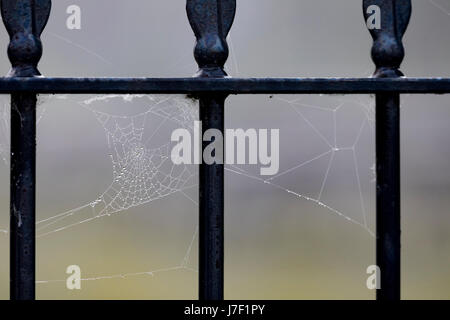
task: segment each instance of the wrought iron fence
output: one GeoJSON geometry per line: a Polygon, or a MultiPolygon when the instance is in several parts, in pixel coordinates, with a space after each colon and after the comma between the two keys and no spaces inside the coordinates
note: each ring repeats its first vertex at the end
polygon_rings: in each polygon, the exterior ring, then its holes
{"type": "MultiPolygon", "coordinates": [[[[228,56],[227,36],[233,23],[236,9],[236,0],[187,0],[187,16],[197,39],[194,55],[199,67],[198,73],[192,78],[50,78],[41,76],[37,66],[42,54],[41,36],[50,14],[51,0],[1,0],[1,14],[10,38],[8,53],[12,68],[8,75],[0,79],[0,93],[11,93],[10,246],[10,298],[16,300],[35,299],[35,234],[36,98],[38,94],[143,93],[190,94],[198,98],[203,132],[213,128],[224,132],[224,107],[227,96],[231,94],[376,94],[376,173],[377,179],[376,206],[376,262],[381,271],[381,288],[377,290],[377,300],[400,300],[400,94],[439,94],[450,93],[450,78],[405,78],[399,69],[404,56],[402,40],[411,16],[411,0],[363,0],[363,12],[366,20],[370,18],[370,7],[375,5],[380,9],[381,23],[379,28],[369,28],[373,41],[372,56],[376,69],[372,78],[318,78],[314,79],[290,78],[229,78],[223,69],[228,56]]],[[[215,164],[200,164],[199,195],[200,199],[199,220],[199,299],[204,300],[223,300],[224,271],[224,165],[215,164]]]]}

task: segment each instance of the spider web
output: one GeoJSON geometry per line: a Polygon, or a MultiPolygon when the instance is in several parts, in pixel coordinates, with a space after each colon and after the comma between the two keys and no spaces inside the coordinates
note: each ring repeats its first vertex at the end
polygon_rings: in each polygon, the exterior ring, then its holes
{"type": "Polygon", "coordinates": [[[449,15],[450,17],[450,5],[448,1],[444,0],[428,0],[431,5],[432,5],[447,15],[449,15]]]}
{"type": "MultiPolygon", "coordinates": [[[[191,130],[194,120],[198,119],[198,112],[194,102],[179,96],[121,95],[100,95],[77,103],[80,107],[90,111],[105,132],[112,168],[112,181],[108,188],[93,200],[81,206],[52,216],[37,222],[37,235],[41,238],[100,219],[105,218],[174,194],[179,193],[198,206],[197,200],[192,199],[184,190],[195,187],[196,170],[188,166],[176,166],[171,163],[169,143],[151,148],[147,146],[153,137],[145,138],[143,134],[148,118],[155,117],[161,119],[160,125],[155,131],[169,122],[191,130]],[[148,111],[131,116],[119,116],[95,109],[95,104],[115,100],[121,100],[125,103],[131,102],[137,99],[145,99],[148,104],[148,111]]],[[[246,178],[287,194],[299,201],[306,201],[363,229],[371,236],[375,235],[368,222],[368,214],[363,196],[361,172],[370,177],[371,184],[375,182],[374,163],[371,167],[361,169],[358,160],[358,147],[363,133],[367,130],[373,135],[375,117],[373,97],[348,96],[344,97],[333,96],[328,98],[334,103],[326,107],[310,101],[306,96],[290,99],[277,95],[274,99],[278,104],[286,106],[290,116],[298,117],[311,130],[311,134],[323,142],[326,148],[320,153],[283,170],[275,176],[269,178],[260,176],[241,166],[227,165],[224,169],[231,174],[246,178]],[[344,210],[339,209],[328,202],[325,193],[334,162],[341,152],[350,155],[354,176],[348,177],[355,180],[359,201],[359,216],[351,216],[344,210]],[[326,166],[319,176],[319,187],[315,195],[307,194],[286,186],[282,179],[298,170],[316,162],[326,160],[326,166]],[[363,116],[355,136],[346,145],[338,145],[338,114],[349,104],[357,105],[363,116]],[[316,120],[308,116],[306,110],[318,110],[331,117],[334,132],[331,138],[326,136],[316,120]]],[[[198,272],[189,265],[190,256],[198,234],[197,226],[179,265],[149,271],[133,272],[85,277],[83,281],[122,279],[141,276],[154,276],[159,273],[183,270],[198,272]]],[[[3,163],[8,165],[9,143],[9,103],[4,103],[0,111],[0,156],[3,163]]],[[[450,16],[447,2],[436,0],[428,0],[430,4],[450,16]]],[[[234,75],[240,74],[230,40],[232,66],[234,75]]],[[[39,284],[67,281],[64,278],[55,280],[38,280],[39,284]]],[[[69,96],[51,96],[43,99],[69,99],[69,96]]],[[[38,121],[47,113],[44,105],[40,110],[38,121]]],[[[184,58],[192,59],[190,53],[172,67],[179,67],[184,58]]],[[[195,63],[191,62],[181,68],[190,67],[195,63]]],[[[0,232],[7,233],[7,229],[0,229],[0,232]]]]}
{"type": "Polygon", "coordinates": [[[37,223],[37,237],[39,238],[98,219],[125,211],[131,208],[145,204],[195,186],[194,182],[195,172],[187,165],[174,165],[170,158],[170,142],[152,149],[148,147],[150,141],[163,124],[167,121],[173,122],[184,128],[192,130],[194,121],[198,116],[197,110],[189,100],[178,97],[162,97],[142,95],[111,95],[107,96],[100,96],[77,102],[82,107],[91,111],[106,133],[107,141],[113,173],[112,182],[105,191],[94,200],[84,205],[39,221],[37,223]],[[148,100],[149,106],[147,111],[131,116],[123,116],[113,115],[93,109],[92,105],[99,101],[107,102],[117,98],[130,103],[136,98],[148,100]],[[160,124],[149,138],[143,137],[147,119],[153,115],[163,119],[160,124]],[[72,220],[77,219],[67,224],[66,220],[72,220]]]}
{"type": "MultiPolygon", "coordinates": [[[[198,202],[183,191],[195,187],[195,170],[184,165],[178,166],[173,165],[170,159],[170,149],[168,143],[155,148],[146,147],[156,132],[168,121],[193,131],[194,120],[198,119],[198,111],[193,101],[180,97],[170,97],[143,95],[101,95],[76,103],[81,107],[91,112],[105,132],[112,166],[113,176],[111,185],[94,200],[76,208],[52,216],[37,222],[37,237],[41,238],[103,218],[125,212],[131,208],[143,205],[179,192],[197,206],[198,202]],[[125,103],[144,98],[149,105],[147,111],[131,116],[118,116],[94,109],[95,103],[108,102],[118,99],[125,103]],[[146,124],[151,116],[161,119],[160,124],[149,138],[144,139],[144,131],[146,124]]],[[[365,100],[357,97],[329,97],[332,107],[326,107],[308,103],[308,97],[302,97],[291,100],[277,96],[273,99],[278,104],[285,104],[288,108],[289,112],[299,117],[317,137],[325,142],[327,149],[321,154],[283,170],[276,175],[268,178],[253,174],[242,166],[226,165],[225,170],[231,174],[238,175],[284,192],[300,200],[310,202],[327,212],[365,229],[369,235],[374,236],[373,231],[369,228],[363,195],[357,157],[357,147],[363,130],[374,130],[374,98],[365,100]],[[324,194],[330,172],[336,155],[343,152],[351,154],[358,189],[360,213],[359,219],[352,217],[328,203],[324,194]],[[320,160],[328,156],[328,163],[321,177],[319,193],[315,197],[303,194],[285,186],[278,180],[307,165],[320,160]],[[355,138],[347,146],[339,146],[337,136],[337,115],[348,104],[357,105],[364,115],[355,138]],[[305,109],[319,110],[332,116],[334,126],[332,139],[326,138],[317,125],[314,120],[310,120],[304,115],[305,109]]],[[[84,281],[131,278],[145,275],[154,276],[159,273],[183,270],[198,272],[189,265],[191,253],[198,234],[197,226],[184,255],[179,265],[147,271],[94,276],[83,278],[84,281]]],[[[38,280],[39,284],[67,281],[63,279],[55,280],[38,280]]],[[[55,96],[47,99],[68,99],[68,96],[55,96]]],[[[373,168],[367,168],[366,173],[374,175],[373,168]]]]}
{"type": "MultiPolygon", "coordinates": [[[[362,133],[366,128],[374,137],[375,105],[373,97],[368,99],[351,96],[344,97],[328,96],[329,102],[328,106],[321,105],[308,102],[310,96],[304,96],[290,99],[280,96],[271,97],[279,104],[287,106],[289,111],[309,128],[312,135],[314,135],[326,145],[324,150],[317,155],[283,170],[277,174],[269,178],[256,175],[240,167],[233,165],[224,168],[228,172],[248,178],[284,192],[300,200],[308,201],[330,213],[338,216],[364,229],[373,237],[374,233],[369,226],[363,193],[357,156],[357,149],[362,133]],[[351,160],[359,201],[359,217],[352,217],[343,210],[338,209],[328,202],[324,194],[332,167],[338,153],[347,153],[351,155],[351,160]],[[320,174],[321,178],[318,191],[315,195],[313,189],[303,193],[295,190],[295,186],[291,188],[284,185],[282,178],[294,174],[303,168],[327,158],[327,163],[320,174]],[[363,118],[353,139],[345,145],[338,145],[338,124],[337,115],[344,108],[354,104],[363,112],[363,118]],[[333,133],[331,139],[327,138],[314,119],[305,115],[305,110],[315,110],[325,114],[332,119],[333,133]]],[[[374,163],[366,172],[372,176],[370,182],[375,183],[374,163]]],[[[353,179],[350,175],[347,179],[353,179]]]]}
{"type": "MultiPolygon", "coordinates": [[[[155,148],[147,147],[158,130],[168,122],[174,123],[178,126],[192,130],[194,121],[198,118],[198,111],[193,101],[177,96],[123,95],[102,95],[76,102],[78,106],[91,112],[105,132],[112,168],[112,181],[108,188],[92,201],[73,209],[52,216],[37,222],[37,237],[41,238],[103,218],[125,212],[129,209],[149,203],[176,193],[180,193],[198,206],[197,202],[183,191],[195,187],[195,171],[185,165],[177,166],[173,165],[170,159],[170,149],[168,143],[155,148]],[[95,106],[99,103],[106,103],[117,100],[129,103],[142,98],[148,105],[148,110],[132,116],[116,115],[97,110],[95,106]],[[159,125],[149,137],[144,137],[144,130],[150,117],[161,119],[159,125]]],[[[374,114],[373,98],[366,101],[357,98],[329,97],[334,104],[330,108],[308,103],[308,97],[302,97],[290,100],[278,95],[274,100],[278,104],[285,104],[288,108],[289,112],[297,116],[309,126],[311,132],[324,141],[328,149],[319,155],[283,170],[273,177],[265,178],[253,174],[241,166],[227,165],[225,170],[230,173],[244,177],[284,192],[300,200],[310,202],[364,229],[373,237],[373,233],[368,226],[359,173],[356,150],[361,134],[365,128],[373,130],[374,114]],[[335,208],[324,199],[324,192],[335,154],[346,151],[352,155],[360,200],[361,220],[350,217],[344,212],[335,208]],[[281,178],[296,170],[329,156],[327,167],[321,176],[320,191],[316,197],[307,196],[277,182],[281,178]],[[358,105],[364,116],[356,136],[348,146],[337,146],[337,115],[349,102],[358,105]],[[334,127],[334,134],[331,140],[323,135],[314,120],[309,120],[304,114],[305,109],[319,110],[332,116],[334,127]]],[[[123,279],[142,276],[154,276],[160,273],[184,270],[198,272],[189,265],[191,252],[198,234],[197,228],[179,265],[147,271],[85,277],[82,281],[89,281],[115,279],[123,279]]],[[[0,132],[7,135],[9,126],[5,116],[1,121],[0,132]]],[[[65,282],[65,278],[54,280],[38,280],[38,284],[65,282]]],[[[47,101],[53,99],[68,99],[68,96],[46,96],[39,101],[47,101]]],[[[7,113],[8,108],[4,107],[2,112],[7,113]]],[[[5,145],[0,150],[7,150],[5,145]]],[[[4,162],[8,162],[5,155],[4,162]]]]}
{"type": "MultiPolygon", "coordinates": [[[[78,106],[91,112],[105,133],[112,170],[112,182],[99,196],[83,205],[38,221],[37,226],[37,238],[48,237],[59,232],[114,215],[127,212],[128,210],[177,193],[181,194],[197,206],[198,202],[183,191],[196,187],[196,166],[173,165],[170,158],[170,143],[151,148],[149,145],[157,131],[169,122],[192,131],[194,120],[198,119],[198,110],[194,101],[179,96],[125,95],[101,95],[75,102],[78,106]],[[130,103],[137,100],[143,100],[147,106],[146,111],[133,115],[116,115],[97,109],[96,106],[110,102],[130,103]],[[156,118],[161,121],[148,138],[143,135],[150,118],[156,118]]],[[[289,99],[283,96],[276,96],[272,101],[288,107],[286,111],[302,120],[315,136],[326,144],[326,150],[320,154],[286,169],[269,178],[253,174],[244,166],[226,165],[225,171],[240,176],[286,193],[300,201],[307,201],[319,207],[325,212],[335,215],[366,230],[369,235],[374,235],[368,224],[357,158],[357,146],[364,129],[374,130],[374,100],[351,96],[345,97],[329,96],[330,106],[323,106],[305,96],[289,99]],[[352,155],[352,163],[358,188],[360,217],[353,217],[329,203],[324,195],[330,172],[337,154],[347,152],[352,155]],[[311,196],[283,185],[282,178],[307,165],[321,160],[328,157],[327,166],[320,175],[320,190],[316,196],[311,196]],[[348,145],[338,146],[338,113],[349,104],[357,105],[364,116],[360,124],[356,135],[348,145]],[[333,137],[328,139],[322,131],[316,119],[305,116],[305,110],[316,110],[328,114],[333,119],[333,137]]],[[[198,235],[198,227],[196,227],[185,253],[178,265],[147,271],[85,277],[82,281],[88,281],[129,278],[183,270],[198,272],[189,264],[192,250],[198,235]]],[[[41,106],[38,119],[42,119],[47,111],[44,101],[74,99],[68,95],[57,95],[39,97],[41,106]]],[[[1,112],[4,116],[0,124],[0,134],[6,137],[9,133],[9,106],[6,102],[1,112]]],[[[4,164],[8,163],[7,153],[10,145],[2,144],[0,150],[4,164]]],[[[65,279],[37,280],[38,284],[65,282],[65,279]]],[[[373,174],[372,167],[365,171],[373,174]]]]}

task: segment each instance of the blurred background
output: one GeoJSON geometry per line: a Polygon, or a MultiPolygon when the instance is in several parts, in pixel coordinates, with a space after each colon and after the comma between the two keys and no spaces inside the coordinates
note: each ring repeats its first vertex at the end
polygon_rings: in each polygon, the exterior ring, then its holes
{"type": "MultiPolygon", "coordinates": [[[[197,299],[197,172],[195,167],[173,167],[167,159],[167,147],[172,130],[182,127],[191,128],[197,115],[196,103],[182,96],[40,96],[38,111],[37,216],[37,299],[197,299]],[[67,290],[65,280],[68,265],[80,265],[83,280],[81,290],[67,290]]],[[[227,166],[225,216],[226,227],[225,294],[226,299],[374,299],[375,293],[366,287],[367,267],[375,263],[374,98],[369,96],[230,96],[226,102],[226,128],[280,128],[280,172],[276,177],[260,177],[258,166],[227,166]]],[[[50,21],[42,36],[44,52],[39,69],[46,76],[180,77],[193,75],[197,69],[192,56],[194,38],[185,13],[185,1],[54,0],[50,21]],[[81,7],[81,30],[71,30],[65,26],[70,4],[81,7]]],[[[362,77],[371,75],[374,67],[370,58],[371,38],[365,27],[360,0],[238,0],[236,19],[228,40],[231,51],[227,66],[228,74],[237,77],[362,77]]],[[[450,96],[403,95],[402,103],[402,299],[450,299],[450,149],[450,96]]],[[[401,70],[412,77],[448,77],[450,73],[449,53],[450,5],[447,0],[413,0],[413,16],[404,40],[407,53],[401,70]]],[[[9,96],[2,96],[0,113],[0,255],[0,297],[8,300],[9,246],[9,96]]],[[[4,29],[0,27],[0,51],[5,53],[9,39],[4,29]]],[[[7,55],[0,55],[0,73],[5,75],[9,69],[7,55]]]]}

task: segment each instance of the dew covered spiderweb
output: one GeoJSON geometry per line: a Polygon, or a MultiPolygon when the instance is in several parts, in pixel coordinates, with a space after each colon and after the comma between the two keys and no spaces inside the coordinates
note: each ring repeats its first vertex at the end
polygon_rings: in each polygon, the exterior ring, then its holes
{"type": "MultiPolygon", "coordinates": [[[[181,96],[141,95],[102,95],[79,100],[70,95],[42,96],[38,114],[38,126],[51,110],[43,102],[55,100],[67,100],[75,102],[78,107],[88,111],[103,130],[107,146],[111,177],[109,186],[81,205],[62,212],[58,212],[38,221],[36,228],[38,238],[49,239],[69,229],[83,231],[83,225],[100,220],[105,223],[114,216],[127,213],[130,209],[151,204],[154,200],[164,199],[179,193],[198,207],[198,201],[184,191],[197,187],[196,180],[198,172],[196,166],[174,165],[170,158],[170,137],[166,137],[167,143],[156,145],[152,141],[159,129],[170,124],[193,131],[193,121],[198,119],[197,102],[181,96]],[[129,107],[138,100],[147,105],[144,111],[131,115],[119,115],[100,107],[113,101],[129,107]],[[151,119],[158,122],[157,126],[149,124],[151,119]],[[149,136],[143,133],[153,126],[149,136]]],[[[370,236],[374,235],[374,229],[368,218],[374,213],[369,211],[364,190],[374,189],[375,179],[374,162],[361,164],[361,139],[374,139],[374,98],[366,96],[326,96],[315,97],[305,96],[289,97],[280,95],[271,97],[272,104],[281,107],[286,117],[294,118],[310,132],[308,138],[320,141],[322,148],[305,159],[281,168],[277,174],[271,177],[261,176],[245,166],[226,165],[225,170],[230,175],[236,175],[284,193],[297,201],[310,203],[318,207],[322,213],[334,215],[363,230],[370,236]],[[345,177],[355,188],[357,201],[352,204],[354,213],[329,198],[330,176],[342,154],[351,170],[345,177]],[[288,177],[302,169],[317,163],[323,163],[313,178],[317,181],[312,187],[291,185],[288,177]],[[342,139],[340,123],[348,110],[357,110],[360,116],[351,134],[342,139]],[[327,119],[330,130],[323,130],[323,117],[327,119]]],[[[90,273],[82,277],[84,281],[123,279],[139,276],[154,276],[160,273],[180,270],[197,271],[190,260],[197,239],[198,231],[196,227],[178,264],[152,270],[128,270],[115,274],[90,273]]],[[[9,164],[9,102],[6,98],[0,109],[0,160],[6,168],[9,164]]],[[[447,1],[428,0],[431,5],[446,14],[450,15],[450,8],[447,1]]],[[[232,75],[239,75],[232,42],[230,40],[232,75]]],[[[67,281],[64,279],[37,280],[41,284],[67,281]]],[[[8,231],[4,226],[0,232],[6,235],[8,231]]],[[[191,54],[186,54],[187,60],[191,61],[191,54]]],[[[186,66],[192,69],[193,62],[186,66]]],[[[369,71],[362,76],[370,76],[369,71]]]]}
{"type": "MultiPolygon", "coordinates": [[[[76,96],[66,95],[40,96],[38,119],[44,119],[52,110],[49,102],[68,101],[91,114],[104,133],[111,167],[111,181],[107,188],[82,205],[49,216],[37,221],[36,230],[38,239],[50,239],[67,230],[78,230],[83,233],[82,226],[102,219],[105,224],[116,215],[125,214],[133,208],[151,204],[153,201],[166,198],[174,194],[181,194],[198,207],[198,201],[184,191],[196,188],[198,171],[196,165],[173,165],[170,156],[170,136],[166,136],[164,143],[155,144],[153,140],[160,130],[169,124],[177,128],[185,128],[192,131],[194,123],[198,118],[197,101],[182,96],[144,95],[102,95],[80,99],[76,96]],[[114,114],[104,107],[111,103],[123,105],[126,109],[132,109],[135,102],[145,105],[144,111],[129,115],[114,114]]],[[[323,145],[322,151],[289,167],[283,166],[276,175],[268,177],[255,174],[250,166],[226,165],[225,169],[228,174],[239,176],[285,193],[299,201],[306,201],[318,207],[321,212],[334,215],[366,231],[369,236],[373,236],[373,232],[367,220],[366,207],[363,196],[361,174],[365,177],[364,183],[374,184],[373,163],[361,169],[358,163],[358,145],[363,132],[369,132],[373,139],[374,119],[374,99],[369,97],[349,96],[281,96],[270,97],[270,103],[283,108],[285,116],[293,118],[323,145]],[[358,202],[354,204],[356,212],[349,213],[328,199],[329,179],[333,166],[340,154],[347,154],[352,171],[346,178],[357,188],[358,202]],[[298,170],[324,160],[326,164],[315,177],[318,182],[315,189],[302,191],[284,182],[283,178],[290,176],[298,170]],[[344,144],[339,138],[339,123],[341,118],[349,108],[361,115],[352,135],[346,138],[344,144]],[[331,133],[321,127],[324,114],[331,122],[332,128],[331,133]]],[[[178,264],[152,270],[126,272],[115,274],[91,274],[82,277],[84,281],[123,279],[141,276],[154,276],[163,272],[171,272],[181,270],[197,272],[191,260],[191,255],[197,239],[198,227],[196,227],[178,264]]],[[[5,102],[1,111],[3,116],[0,125],[1,142],[0,153],[4,163],[9,164],[7,155],[9,146],[5,141],[9,141],[9,104],[5,102]]],[[[67,281],[64,279],[37,280],[37,284],[67,281]]],[[[279,154],[283,156],[283,148],[279,154]]],[[[237,67],[234,73],[238,73],[237,67]]]]}
{"type": "MultiPolygon", "coordinates": [[[[374,101],[373,97],[350,96],[346,97],[318,95],[320,97],[306,96],[294,96],[290,99],[283,96],[271,96],[278,107],[285,107],[284,111],[301,125],[306,127],[310,135],[315,136],[322,146],[313,156],[299,162],[294,162],[292,166],[287,166],[275,175],[270,177],[258,176],[242,168],[234,165],[225,168],[228,172],[248,178],[284,192],[300,200],[309,202],[321,208],[326,212],[336,215],[364,229],[373,237],[374,233],[368,222],[366,206],[363,195],[360,167],[358,160],[358,147],[363,133],[369,134],[373,139],[374,125],[374,101]],[[351,213],[334,205],[326,198],[329,191],[329,182],[331,171],[335,171],[336,158],[343,154],[351,169],[345,178],[354,186],[358,196],[356,212],[351,213]],[[317,183],[312,187],[302,188],[295,184],[289,187],[289,176],[298,176],[300,170],[308,170],[318,162],[322,163],[319,170],[317,183]],[[343,142],[338,137],[343,135],[337,131],[342,131],[342,126],[339,130],[339,122],[340,114],[345,115],[354,110],[361,115],[352,132],[343,142]],[[332,129],[326,128],[319,123],[325,119],[332,129]],[[331,130],[331,136],[326,138],[327,132],[329,136],[331,130]],[[297,189],[304,189],[304,193],[297,189]],[[282,179],[288,177],[287,181],[282,179]]],[[[363,171],[368,183],[374,184],[375,180],[374,163],[363,171]]]]}
{"type": "MultiPolygon", "coordinates": [[[[186,165],[174,165],[170,158],[170,142],[154,148],[149,148],[148,144],[153,136],[143,137],[147,119],[151,116],[161,118],[161,126],[167,121],[173,122],[184,128],[192,130],[193,123],[197,116],[197,110],[189,100],[175,97],[164,97],[141,95],[110,95],[108,96],[100,96],[77,102],[80,106],[92,111],[93,115],[105,131],[112,168],[112,181],[108,188],[94,200],[84,205],[42,220],[37,222],[37,238],[41,237],[94,220],[122,212],[130,208],[142,205],[167,196],[193,186],[194,172],[186,165]],[[144,99],[148,100],[149,107],[147,111],[131,116],[123,116],[113,115],[92,109],[96,102],[107,102],[113,99],[120,99],[126,102],[131,102],[135,99],[144,99]],[[79,220],[68,224],[65,220],[72,219],[77,216],[81,216],[79,220]]],[[[158,126],[153,134],[157,132],[158,126]]]]}
{"type": "MultiPolygon", "coordinates": [[[[48,238],[70,229],[79,228],[82,233],[82,226],[97,220],[105,219],[104,224],[112,216],[127,212],[131,208],[141,206],[177,193],[182,194],[197,206],[198,202],[183,191],[197,187],[196,177],[198,173],[194,165],[174,165],[170,158],[170,137],[166,137],[167,143],[150,147],[153,138],[160,128],[170,123],[176,127],[193,130],[194,120],[198,119],[197,102],[180,96],[124,95],[102,95],[80,100],[68,95],[42,97],[42,101],[61,100],[74,100],[77,106],[90,112],[104,132],[112,170],[112,177],[110,185],[96,197],[82,205],[37,221],[37,238],[48,238]],[[138,99],[148,107],[145,111],[132,115],[115,115],[103,110],[98,110],[96,106],[113,102],[131,106],[138,99]],[[152,129],[152,133],[144,137],[144,133],[150,119],[156,119],[160,122],[152,129]]],[[[318,206],[323,212],[335,215],[366,230],[368,234],[373,236],[373,232],[368,224],[362,190],[357,155],[357,146],[364,130],[373,131],[374,113],[373,99],[366,99],[355,97],[327,97],[327,106],[322,105],[309,96],[298,97],[291,99],[284,96],[275,96],[270,99],[278,106],[285,106],[286,115],[297,117],[310,132],[323,142],[325,149],[319,154],[288,168],[284,168],[276,175],[269,177],[256,175],[245,166],[227,165],[225,169],[229,174],[238,175],[283,192],[301,201],[306,201],[318,206]],[[355,182],[358,189],[358,216],[351,215],[327,201],[326,193],[329,176],[336,157],[340,153],[351,154],[351,163],[354,173],[346,178],[355,182]],[[303,193],[284,185],[282,178],[309,164],[324,160],[328,163],[318,176],[320,188],[314,193],[303,193]],[[359,109],[362,117],[354,136],[344,145],[338,143],[338,131],[339,113],[348,106],[359,109]],[[333,137],[326,137],[318,125],[321,118],[308,115],[308,110],[325,113],[333,123],[333,137]]],[[[198,228],[196,228],[179,265],[147,271],[131,272],[109,275],[91,275],[82,279],[86,281],[117,279],[147,275],[153,276],[159,273],[180,270],[197,271],[189,265],[191,252],[197,238],[198,228]]],[[[364,173],[370,183],[374,182],[373,167],[366,167],[364,173]]],[[[49,279],[36,282],[41,284],[55,282],[64,282],[64,279],[49,279]]],[[[1,128],[7,136],[8,124],[5,120],[1,128]]],[[[5,165],[8,161],[4,151],[2,152],[5,165]]],[[[44,111],[40,111],[41,117],[45,117],[44,111]]],[[[7,150],[7,146],[3,146],[0,150],[7,150]]],[[[52,112],[47,108],[45,112],[52,112]]]]}

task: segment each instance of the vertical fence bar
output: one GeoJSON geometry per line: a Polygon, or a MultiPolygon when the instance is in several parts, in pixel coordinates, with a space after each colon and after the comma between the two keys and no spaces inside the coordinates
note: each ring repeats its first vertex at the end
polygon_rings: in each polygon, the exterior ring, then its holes
{"type": "MultiPolygon", "coordinates": [[[[400,300],[400,289],[401,280],[400,269],[401,248],[400,237],[401,233],[400,216],[400,96],[396,94],[376,94],[376,160],[377,194],[376,204],[377,208],[376,225],[376,262],[381,271],[380,287],[377,291],[377,300],[400,300]]],[[[395,78],[404,76],[399,69],[404,57],[404,50],[402,39],[408,25],[411,14],[411,0],[363,0],[363,9],[368,28],[373,38],[372,58],[376,66],[374,77],[379,78],[395,78]]]]}
{"type": "MultiPolygon", "coordinates": [[[[199,296],[199,300],[222,300],[224,296],[224,170],[223,143],[222,146],[222,161],[217,161],[211,164],[200,163],[199,184],[199,296]]],[[[224,65],[228,57],[229,52],[226,39],[234,19],[236,7],[236,0],[187,0],[187,14],[192,28],[197,39],[194,54],[199,67],[196,77],[221,78],[228,76],[224,70],[224,65]]],[[[210,129],[220,130],[223,138],[224,128],[224,105],[226,96],[220,95],[199,95],[200,117],[202,125],[202,135],[210,129]]],[[[202,159],[203,151],[208,143],[202,142],[202,159]]],[[[219,156],[216,149],[216,159],[219,156]]]]}
{"type": "MultiPolygon", "coordinates": [[[[10,300],[35,300],[35,230],[36,138],[36,94],[30,93],[11,95],[11,147],[10,190],[10,300]]],[[[49,18],[51,4],[51,0],[3,0],[0,2],[2,18],[10,37],[10,43],[8,47],[8,55],[13,67],[7,77],[31,77],[40,75],[37,66],[42,54],[42,46],[39,38],[49,18]]]]}
{"type": "Polygon", "coordinates": [[[36,119],[36,96],[32,94],[13,94],[11,98],[11,158],[10,181],[10,300],[35,300],[35,189],[36,127],[35,123],[36,119]]]}
{"type": "MultiPolygon", "coordinates": [[[[204,163],[200,165],[199,180],[199,195],[200,199],[199,204],[199,300],[222,300],[224,288],[224,164],[206,164],[204,163]]],[[[224,129],[224,106],[225,98],[221,97],[210,97],[200,97],[200,118],[202,122],[202,132],[212,129],[216,129],[223,133],[224,129]]],[[[207,143],[203,142],[203,150],[207,143]]]]}

